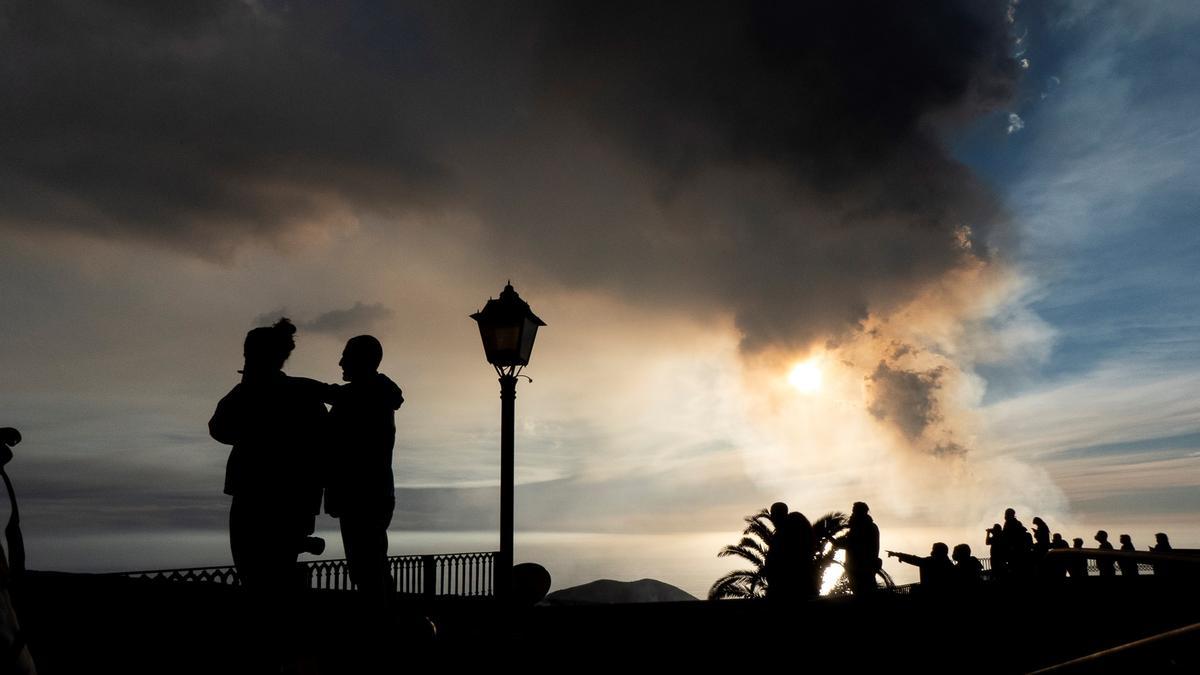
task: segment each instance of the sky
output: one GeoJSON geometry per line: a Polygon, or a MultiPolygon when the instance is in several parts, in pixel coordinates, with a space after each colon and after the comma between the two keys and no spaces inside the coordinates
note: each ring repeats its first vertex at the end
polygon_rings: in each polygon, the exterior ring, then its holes
{"type": "Polygon", "coordinates": [[[1132,534],[1139,548],[1166,530],[1177,546],[1200,547],[1200,278],[1200,92],[1200,10],[1191,2],[931,2],[912,7],[846,2],[654,3],[321,3],[234,0],[207,2],[3,2],[0,16],[0,422],[25,434],[12,467],[33,569],[93,570],[224,564],[228,498],[220,493],[228,450],[206,435],[215,402],[237,382],[245,331],[287,315],[300,327],[288,373],[337,382],[340,350],[348,336],[371,332],[384,343],[383,370],[404,388],[395,455],[398,497],[392,549],[493,547],[498,520],[498,387],[469,316],[510,281],[545,322],[517,398],[517,558],[546,561],[556,582],[652,575],[698,593],[728,565],[714,554],[738,535],[743,517],[779,499],[813,517],[867,500],[889,546],[920,551],[933,539],[983,546],[982,533],[1009,505],[1072,539],[1102,527],[1132,534]]]}

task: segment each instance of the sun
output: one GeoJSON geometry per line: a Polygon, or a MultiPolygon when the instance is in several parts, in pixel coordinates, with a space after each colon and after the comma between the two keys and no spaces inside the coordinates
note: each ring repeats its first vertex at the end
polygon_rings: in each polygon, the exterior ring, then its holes
{"type": "Polygon", "coordinates": [[[789,384],[798,391],[805,394],[814,394],[821,390],[822,382],[822,373],[817,356],[798,363],[790,370],[787,379],[789,384]]]}

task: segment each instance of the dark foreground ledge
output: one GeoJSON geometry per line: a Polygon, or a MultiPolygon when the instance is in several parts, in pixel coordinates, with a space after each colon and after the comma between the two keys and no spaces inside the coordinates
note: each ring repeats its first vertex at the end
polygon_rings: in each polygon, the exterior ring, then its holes
{"type": "MultiPolygon", "coordinates": [[[[783,669],[804,671],[831,668],[846,672],[888,667],[897,672],[1025,672],[1057,664],[1200,621],[1200,593],[1195,583],[1151,578],[1117,578],[1044,586],[990,586],[946,597],[884,594],[865,598],[825,599],[781,608],[761,601],[688,602],[633,605],[543,606],[505,613],[490,598],[440,598],[435,601],[399,596],[388,625],[372,624],[353,593],[314,590],[297,613],[295,643],[315,672],[401,672],[417,667],[507,666],[526,672],[618,669],[622,672],[764,666],[776,660],[783,669]],[[430,639],[427,616],[437,625],[437,638],[430,639]],[[365,669],[367,658],[382,665],[365,669]]],[[[97,576],[30,572],[15,595],[23,627],[41,674],[89,672],[221,673],[270,671],[247,655],[261,646],[265,628],[249,607],[242,589],[206,583],[176,583],[97,576]]],[[[1184,639],[1136,654],[1141,672],[1199,672],[1196,639],[1184,639]]]]}

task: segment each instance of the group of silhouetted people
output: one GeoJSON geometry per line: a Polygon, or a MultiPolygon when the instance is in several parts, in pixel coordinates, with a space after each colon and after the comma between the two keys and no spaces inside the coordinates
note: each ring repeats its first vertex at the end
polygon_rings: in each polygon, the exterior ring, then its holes
{"type": "MultiPolygon", "coordinates": [[[[1080,578],[1088,576],[1088,556],[1078,555],[1060,558],[1047,556],[1051,551],[1072,548],[1078,550],[1084,549],[1082,538],[1074,538],[1071,547],[1060,533],[1051,534],[1046,522],[1038,516],[1032,519],[1032,532],[1017,519],[1015,510],[1011,508],[1005,510],[1003,524],[997,523],[985,530],[985,544],[990,548],[991,578],[998,580],[1022,580],[1037,577],[1064,577],[1080,578]]],[[[933,590],[970,585],[982,579],[983,569],[981,562],[972,556],[969,544],[958,544],[952,557],[946,544],[939,542],[933,545],[930,555],[926,557],[888,551],[888,555],[919,567],[922,587],[933,590]]],[[[1138,562],[1132,558],[1113,556],[1095,556],[1100,577],[1114,577],[1119,569],[1122,576],[1129,577],[1138,575],[1138,562]]],[[[1151,553],[1168,553],[1172,550],[1166,533],[1156,533],[1156,546],[1148,548],[1151,553]]],[[[1101,529],[1094,536],[1099,551],[1115,551],[1107,532],[1101,529]]],[[[1132,553],[1137,551],[1129,534],[1121,534],[1119,551],[1132,553]]],[[[1160,563],[1153,566],[1156,575],[1166,575],[1168,566],[1160,563]]]]}
{"type": "MultiPolygon", "coordinates": [[[[1005,510],[1004,525],[996,524],[987,532],[986,543],[991,547],[992,575],[998,578],[1027,578],[1033,576],[1045,576],[1081,578],[1088,576],[1087,555],[1076,555],[1062,560],[1046,557],[1050,551],[1067,549],[1084,550],[1084,539],[1075,537],[1070,546],[1060,533],[1051,534],[1047,525],[1039,516],[1032,519],[1034,530],[1030,533],[1017,518],[1014,509],[1005,510]]],[[[1119,568],[1121,576],[1129,577],[1139,575],[1137,560],[1128,557],[1096,556],[1097,569],[1100,577],[1115,577],[1119,568]]],[[[1106,530],[1098,530],[1093,537],[1098,551],[1116,551],[1106,530]]],[[[1159,532],[1155,535],[1156,545],[1148,548],[1151,553],[1168,553],[1172,550],[1167,534],[1159,532]]],[[[1137,550],[1129,534],[1120,534],[1120,551],[1134,554],[1137,550]]],[[[1165,566],[1155,565],[1154,570],[1156,575],[1166,574],[1165,566]]]]}
{"type": "Polygon", "coordinates": [[[888,551],[888,556],[898,558],[901,562],[917,566],[920,572],[921,587],[927,591],[944,591],[957,588],[969,588],[981,581],[983,569],[981,561],[972,554],[970,546],[964,543],[955,546],[952,555],[946,543],[937,542],[932,545],[930,556],[921,557],[912,554],[888,551]]]}
{"type": "MultiPolygon", "coordinates": [[[[775,528],[765,555],[768,598],[780,600],[812,599],[818,595],[821,583],[817,562],[819,537],[808,519],[799,512],[789,512],[786,503],[776,501],[769,510],[770,519],[775,528]]],[[[845,550],[845,567],[848,581],[854,594],[866,593],[876,587],[875,577],[882,565],[879,555],[879,530],[870,515],[868,505],[857,501],[847,522],[846,534],[839,539],[830,539],[828,544],[845,550]]]]}
{"type": "MultiPolygon", "coordinates": [[[[786,503],[776,501],[767,512],[774,529],[764,554],[767,597],[780,600],[811,599],[819,594],[821,584],[819,563],[822,553],[817,547],[830,545],[843,550],[846,583],[853,595],[863,595],[878,588],[877,577],[883,573],[880,555],[880,532],[864,502],[855,502],[843,536],[835,538],[829,533],[820,534],[803,514],[789,511],[786,503]]],[[[1003,524],[997,523],[986,530],[985,545],[990,548],[990,579],[1006,581],[1030,579],[1037,577],[1088,577],[1088,555],[1049,556],[1050,551],[1070,548],[1060,533],[1052,534],[1042,517],[1032,518],[1032,532],[1019,521],[1013,508],[1005,510],[1003,524]]],[[[942,542],[935,542],[927,556],[891,551],[887,555],[919,568],[922,592],[940,592],[973,588],[985,579],[984,565],[966,542],[952,548],[942,542]]],[[[1130,577],[1138,575],[1138,561],[1131,557],[1095,555],[1101,577],[1115,576],[1119,568],[1121,576],[1130,577]]],[[[1156,546],[1148,548],[1151,553],[1170,553],[1172,549],[1166,533],[1156,533],[1156,546]]],[[[1104,529],[1095,534],[1098,551],[1115,551],[1104,529]]],[[[1137,552],[1129,534],[1121,534],[1120,551],[1137,552]]],[[[1169,575],[1170,563],[1154,562],[1155,576],[1169,575]]],[[[1083,549],[1083,538],[1074,538],[1074,549],[1083,549]]]]}
{"type": "Polygon", "coordinates": [[[242,585],[275,614],[285,615],[292,610],[296,590],[308,586],[296,567],[300,552],[321,553],[325,542],[312,536],[323,500],[326,512],[339,520],[351,581],[365,594],[383,598],[391,582],[387,564],[387,530],[395,507],[392,456],[395,434],[394,413],[404,401],[400,388],[378,371],[383,351],[378,339],[365,335],[349,339],[340,361],[345,385],[329,384],[285,374],[282,367],[295,347],[295,326],[285,318],[272,326],[255,328],[245,336],[242,380],[220,401],[209,424],[210,434],[219,442],[233,446],[228,459],[224,489],[232,498],[229,523],[231,551],[242,585]]]}

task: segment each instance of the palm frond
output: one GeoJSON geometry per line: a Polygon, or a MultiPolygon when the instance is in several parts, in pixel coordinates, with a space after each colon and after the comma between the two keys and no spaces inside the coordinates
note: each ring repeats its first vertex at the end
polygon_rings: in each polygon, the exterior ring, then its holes
{"type": "Polygon", "coordinates": [[[765,520],[770,522],[770,514],[768,509],[764,508],[757,512],[748,516],[745,516],[744,519],[746,522],[750,522],[758,520],[765,520]]]}
{"type": "Polygon", "coordinates": [[[750,587],[751,597],[765,597],[768,583],[765,575],[759,574],[750,580],[750,587]]]}
{"type": "Polygon", "coordinates": [[[731,598],[743,599],[757,597],[755,589],[756,581],[762,575],[750,570],[736,570],[728,573],[719,578],[712,586],[709,591],[708,598],[712,600],[731,598]]]}
{"type": "Polygon", "coordinates": [[[843,531],[848,528],[848,516],[842,512],[832,512],[822,516],[812,523],[813,529],[818,545],[823,542],[828,540],[832,540],[843,531]]]}
{"type": "Polygon", "coordinates": [[[749,537],[743,537],[737,545],[739,547],[747,548],[756,552],[765,558],[767,551],[767,547],[756,540],[749,537]]]}
{"type": "Polygon", "coordinates": [[[764,544],[769,545],[775,530],[775,525],[771,520],[768,511],[764,509],[753,515],[744,518],[747,525],[743,531],[743,535],[750,536],[757,536],[764,544]]]}
{"type": "Polygon", "coordinates": [[[723,557],[734,556],[742,558],[759,568],[765,567],[765,556],[755,550],[741,546],[726,545],[717,555],[717,557],[723,557]]]}

